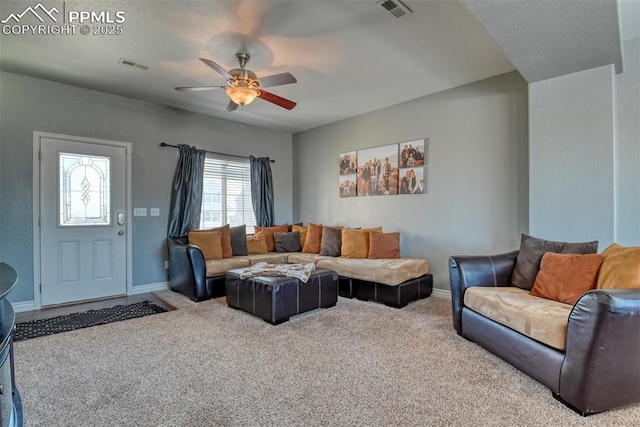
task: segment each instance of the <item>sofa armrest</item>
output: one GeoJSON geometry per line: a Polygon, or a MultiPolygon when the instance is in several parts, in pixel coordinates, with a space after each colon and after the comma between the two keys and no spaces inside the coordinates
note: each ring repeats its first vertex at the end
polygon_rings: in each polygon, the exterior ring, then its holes
{"type": "Polygon", "coordinates": [[[208,299],[206,283],[206,266],[204,256],[200,248],[187,242],[186,238],[168,238],[169,270],[169,280],[171,289],[184,294],[194,301],[200,301],[208,299]]]}
{"type": "Polygon", "coordinates": [[[511,277],[516,261],[518,251],[514,251],[508,253],[486,256],[452,256],[449,260],[449,266],[450,284],[452,299],[453,324],[458,334],[462,335],[461,324],[461,320],[464,292],[468,287],[479,286],[498,287],[511,286],[511,277]]]}
{"type": "Polygon", "coordinates": [[[584,415],[609,409],[640,401],[640,289],[602,289],[590,291],[581,297],[575,305],[569,317],[567,329],[566,357],[561,370],[560,387],[560,397],[584,415]]]}

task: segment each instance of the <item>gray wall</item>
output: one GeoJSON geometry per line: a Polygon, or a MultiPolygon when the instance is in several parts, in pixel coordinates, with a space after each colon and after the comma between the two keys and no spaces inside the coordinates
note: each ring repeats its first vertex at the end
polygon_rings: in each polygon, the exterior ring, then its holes
{"type": "Polygon", "coordinates": [[[610,65],[530,84],[529,100],[530,122],[530,230],[533,235],[554,240],[571,241],[599,240],[603,246],[610,244],[614,238],[614,96],[613,86],[614,68],[610,65]]]}
{"type": "Polygon", "coordinates": [[[269,156],[277,161],[272,165],[276,200],[275,213],[277,223],[292,222],[292,135],[288,133],[247,126],[242,131],[237,123],[194,114],[104,93],[9,73],[1,72],[0,77],[1,96],[0,137],[0,253],[3,261],[13,265],[20,275],[19,285],[9,296],[12,302],[33,301],[33,236],[32,232],[33,146],[33,130],[79,136],[132,142],[132,187],[133,207],[160,207],[161,217],[135,217],[133,224],[133,286],[165,282],[167,278],[163,265],[166,255],[165,241],[171,184],[177,158],[177,149],[159,147],[159,142],[186,143],[214,151],[238,155],[269,156]]]}
{"type": "Polygon", "coordinates": [[[616,112],[617,134],[618,142],[617,146],[616,197],[616,232],[615,241],[623,245],[640,245],[640,36],[630,40],[625,41],[623,45],[624,61],[624,73],[615,76],[616,112]]]}
{"type": "Polygon", "coordinates": [[[530,189],[530,229],[532,234],[549,239],[574,241],[599,240],[600,251],[614,241],[626,245],[640,245],[640,167],[640,68],[639,63],[640,37],[624,42],[624,73],[615,75],[612,66],[606,66],[543,81],[530,85],[530,189]]]}
{"type": "Polygon", "coordinates": [[[401,256],[428,258],[436,288],[449,289],[448,256],[455,254],[487,254],[517,249],[521,232],[528,231],[527,84],[516,71],[300,133],[294,134],[294,221],[300,221],[354,227],[383,226],[384,232],[401,231],[401,256]],[[426,194],[340,198],[338,192],[338,159],[340,153],[406,141],[428,137],[426,177],[426,194]]]}

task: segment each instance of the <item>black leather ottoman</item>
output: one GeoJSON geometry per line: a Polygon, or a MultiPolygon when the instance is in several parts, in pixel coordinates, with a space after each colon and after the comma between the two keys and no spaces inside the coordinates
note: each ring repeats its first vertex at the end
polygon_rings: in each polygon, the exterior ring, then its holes
{"type": "Polygon", "coordinates": [[[241,279],[240,275],[244,268],[228,270],[226,277],[226,297],[228,306],[253,314],[274,325],[287,321],[291,316],[318,308],[325,308],[333,306],[337,303],[338,295],[338,277],[334,271],[319,268],[313,271],[307,283],[302,282],[296,278],[288,277],[275,277],[259,276],[241,279]]]}

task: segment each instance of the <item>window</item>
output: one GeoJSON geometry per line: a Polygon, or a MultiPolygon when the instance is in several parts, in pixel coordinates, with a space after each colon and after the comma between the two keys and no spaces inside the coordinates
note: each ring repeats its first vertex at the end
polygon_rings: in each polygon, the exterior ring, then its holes
{"type": "Polygon", "coordinates": [[[247,233],[253,233],[256,222],[251,199],[251,188],[250,165],[249,160],[225,157],[220,155],[207,153],[204,167],[204,177],[200,227],[202,229],[216,227],[228,224],[235,226],[245,224],[247,228],[247,233]]]}
{"type": "Polygon", "coordinates": [[[68,153],[59,153],[59,226],[65,226],[110,225],[110,175],[111,159],[107,157],[68,153]]]}

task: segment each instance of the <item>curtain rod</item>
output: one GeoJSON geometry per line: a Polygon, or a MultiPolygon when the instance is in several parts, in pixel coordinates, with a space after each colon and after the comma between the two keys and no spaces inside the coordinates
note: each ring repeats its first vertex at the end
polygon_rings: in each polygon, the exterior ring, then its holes
{"type": "MultiPolygon", "coordinates": [[[[247,159],[250,157],[246,156],[233,155],[205,150],[207,153],[220,155],[222,156],[238,158],[247,159]]],[[[169,147],[180,148],[176,145],[169,144],[165,142],[161,142],[160,145],[162,147],[169,147]]],[[[275,163],[275,160],[271,159],[268,160],[272,163],[275,163]]]]}

